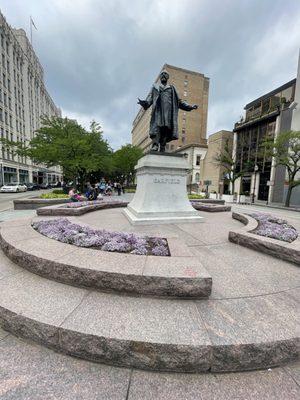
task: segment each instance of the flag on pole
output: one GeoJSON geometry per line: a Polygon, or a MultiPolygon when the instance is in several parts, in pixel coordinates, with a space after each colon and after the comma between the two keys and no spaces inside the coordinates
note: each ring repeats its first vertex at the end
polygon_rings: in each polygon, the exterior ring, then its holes
{"type": "Polygon", "coordinates": [[[37,30],[37,28],[31,16],[30,17],[30,21],[32,25],[33,25],[36,30],[37,30]]]}

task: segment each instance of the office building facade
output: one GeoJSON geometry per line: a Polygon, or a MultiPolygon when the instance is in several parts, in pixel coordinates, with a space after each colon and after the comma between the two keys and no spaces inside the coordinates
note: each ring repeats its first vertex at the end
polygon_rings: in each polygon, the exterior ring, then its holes
{"type": "MultiPolygon", "coordinates": [[[[54,103],[47,91],[44,81],[44,71],[23,29],[13,29],[6,21],[5,17],[0,13],[0,109],[0,137],[26,144],[33,137],[35,132],[40,126],[40,119],[42,115],[53,116],[61,116],[61,111],[54,103]]],[[[0,155],[0,185],[12,182],[54,183],[61,179],[62,172],[59,167],[46,168],[46,166],[38,165],[28,158],[18,156],[10,149],[1,144],[0,155]]]]}
{"type": "MultiPolygon", "coordinates": [[[[233,154],[235,158],[237,171],[245,171],[243,175],[236,184],[236,192],[248,194],[255,199],[271,203],[284,203],[287,190],[287,175],[285,167],[281,165],[276,166],[274,159],[264,154],[264,150],[263,142],[267,139],[274,139],[282,132],[288,131],[292,129],[296,130],[300,130],[300,126],[297,127],[293,120],[295,120],[295,106],[299,108],[299,104],[295,103],[296,84],[299,79],[299,71],[298,78],[294,79],[249,103],[245,107],[245,117],[235,124],[234,131],[234,135],[233,154]]],[[[294,188],[291,200],[291,204],[300,205],[300,193],[298,188],[294,188]]]]}

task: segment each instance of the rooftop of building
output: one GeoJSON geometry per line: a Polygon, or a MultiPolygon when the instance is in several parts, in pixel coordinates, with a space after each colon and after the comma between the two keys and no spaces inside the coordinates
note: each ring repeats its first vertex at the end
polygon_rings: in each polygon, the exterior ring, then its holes
{"type": "Polygon", "coordinates": [[[228,130],[222,130],[218,131],[209,135],[208,140],[208,141],[217,140],[219,138],[220,138],[225,135],[225,136],[232,135],[233,135],[233,132],[228,130]]]}
{"type": "Polygon", "coordinates": [[[165,63],[162,68],[161,70],[165,69],[167,68],[176,70],[187,73],[187,74],[191,74],[198,75],[207,79],[210,79],[207,77],[202,73],[195,71],[179,67],[175,66],[165,63]]]}
{"type": "Polygon", "coordinates": [[[191,144],[187,144],[180,147],[173,151],[175,153],[177,153],[183,150],[186,150],[193,147],[202,148],[207,148],[208,146],[209,145],[202,143],[204,144],[194,143],[189,143],[191,144]]]}
{"type": "Polygon", "coordinates": [[[244,108],[246,110],[251,107],[255,105],[263,100],[268,98],[283,90],[284,90],[293,85],[296,84],[296,78],[288,82],[265,94],[247,104],[246,105],[244,108]]]}

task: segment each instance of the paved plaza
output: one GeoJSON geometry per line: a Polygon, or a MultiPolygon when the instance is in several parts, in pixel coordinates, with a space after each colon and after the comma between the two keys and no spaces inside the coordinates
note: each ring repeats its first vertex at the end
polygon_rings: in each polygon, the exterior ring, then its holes
{"type": "MultiPolygon", "coordinates": [[[[68,349],[74,354],[75,344],[69,329],[85,334],[100,335],[105,341],[109,338],[119,338],[118,347],[114,347],[115,353],[122,352],[126,340],[132,343],[162,343],[162,352],[166,351],[164,346],[176,346],[185,342],[194,352],[200,342],[202,348],[213,349],[223,348],[213,364],[212,370],[238,371],[234,372],[177,373],[164,371],[163,363],[152,364],[162,371],[145,371],[127,366],[124,358],[107,360],[110,365],[88,361],[56,352],[31,341],[31,337],[40,342],[37,324],[34,337],[31,329],[24,331],[17,337],[3,330],[0,331],[0,397],[4,399],[157,399],[209,399],[298,399],[300,395],[300,365],[298,361],[285,363],[280,367],[241,372],[240,369],[256,369],[264,362],[276,362],[278,355],[293,349],[299,334],[299,295],[300,279],[299,266],[227,241],[229,230],[239,229],[242,225],[239,221],[232,219],[230,211],[214,214],[202,212],[205,222],[197,224],[176,224],[144,226],[131,226],[121,209],[107,209],[86,214],[79,217],[69,217],[72,221],[95,228],[132,232],[154,236],[177,239],[179,257],[197,259],[212,278],[212,292],[208,300],[191,300],[125,296],[114,293],[102,293],[70,286],[41,277],[13,263],[8,257],[1,253],[0,305],[35,321],[68,329],[69,333],[62,341],[69,340],[68,349]],[[272,360],[262,361],[263,352],[269,353],[272,360]],[[114,365],[125,364],[122,369],[114,365]]],[[[22,225],[33,219],[46,219],[51,217],[37,217],[34,210],[16,212],[10,211],[0,213],[0,219],[8,226],[10,220],[17,219],[6,232],[6,239],[37,257],[45,256],[54,261],[55,244],[52,239],[45,239],[51,243],[42,249],[34,249],[35,235],[22,237],[22,225]]],[[[239,212],[264,211],[285,218],[299,230],[300,226],[300,213],[283,210],[267,209],[260,206],[236,206],[232,208],[239,212]]],[[[71,254],[55,254],[55,260],[61,258],[65,262],[72,260],[82,263],[79,250],[94,251],[75,248],[71,254]]],[[[92,355],[95,350],[95,343],[88,345],[89,341],[84,341],[92,355]]],[[[45,330],[42,337],[52,338],[45,330]]],[[[171,268],[162,262],[161,269],[171,268]]],[[[78,356],[90,359],[85,352],[78,356]]],[[[126,268],[126,264],[119,264],[118,269],[126,268]]]]}

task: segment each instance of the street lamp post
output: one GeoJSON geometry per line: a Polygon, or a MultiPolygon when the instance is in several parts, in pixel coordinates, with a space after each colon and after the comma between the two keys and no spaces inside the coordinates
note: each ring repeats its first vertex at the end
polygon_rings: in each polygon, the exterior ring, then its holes
{"type": "Polygon", "coordinates": [[[255,198],[256,182],[256,175],[259,168],[258,165],[255,165],[254,170],[254,183],[252,195],[252,203],[254,203],[255,198]]]}

